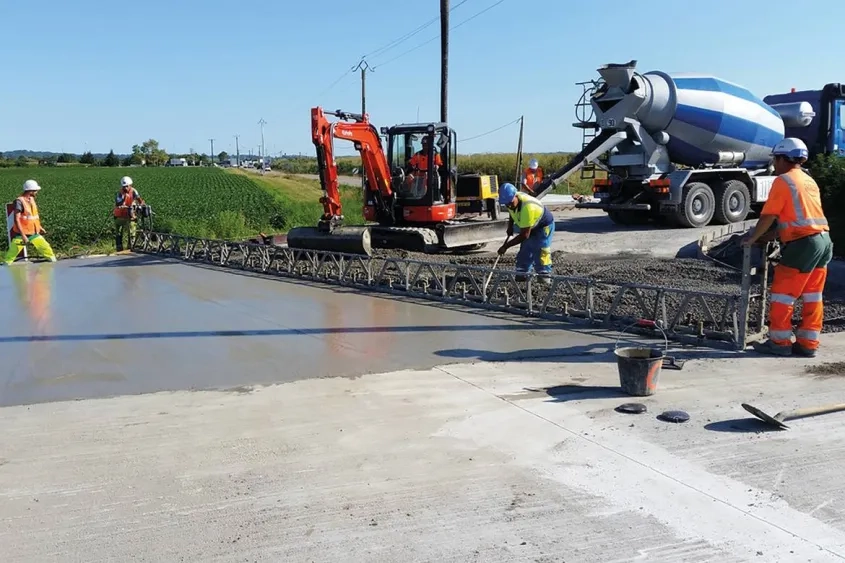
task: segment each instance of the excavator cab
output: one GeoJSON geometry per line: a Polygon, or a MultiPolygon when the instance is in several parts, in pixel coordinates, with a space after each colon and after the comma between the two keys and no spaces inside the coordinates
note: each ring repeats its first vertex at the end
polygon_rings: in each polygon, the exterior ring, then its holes
{"type": "Polygon", "coordinates": [[[406,124],[380,128],[381,132],[387,139],[387,158],[390,165],[392,177],[392,186],[396,199],[395,204],[403,210],[402,217],[410,223],[420,223],[429,208],[436,209],[441,206],[450,206],[455,201],[455,171],[452,165],[454,158],[453,148],[456,144],[456,133],[444,123],[430,123],[428,124],[406,124]]]}

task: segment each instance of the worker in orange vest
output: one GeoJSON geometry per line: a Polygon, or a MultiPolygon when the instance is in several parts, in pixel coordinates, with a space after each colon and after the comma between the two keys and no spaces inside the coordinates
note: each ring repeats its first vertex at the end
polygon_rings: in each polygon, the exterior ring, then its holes
{"type": "MultiPolygon", "coordinates": [[[[428,153],[431,140],[430,136],[427,135],[422,138],[422,149],[414,154],[408,161],[409,170],[413,178],[408,178],[411,185],[413,199],[423,197],[427,189],[427,174],[429,169],[428,160],[428,153]]],[[[435,170],[443,165],[442,158],[435,148],[434,155],[434,160],[435,170]]]]}
{"type": "Polygon", "coordinates": [[[796,355],[814,357],[819,346],[819,338],[823,325],[823,292],[827,275],[827,267],[833,256],[833,245],[829,235],[829,225],[822,208],[819,187],[810,175],[803,171],[801,166],[808,158],[808,149],[800,139],[786,138],[773,148],[775,171],[777,175],[754,231],[742,241],[744,246],[751,246],[767,233],[777,221],[777,236],[781,242],[781,260],[775,268],[771,292],[769,339],[764,343],[753,346],[758,352],[783,356],[796,355]],[[798,298],[803,298],[802,317],[793,343],[793,305],[798,298]]]}
{"type": "Polygon", "coordinates": [[[34,180],[30,179],[23,184],[23,193],[14,201],[14,219],[11,228],[11,239],[9,247],[4,257],[4,262],[8,265],[12,264],[28,243],[32,243],[38,254],[52,262],[56,262],[56,257],[50,245],[43,236],[47,231],[41,226],[39,211],[35,200],[37,192],[41,190],[40,185],[34,180]]]}
{"type": "Polygon", "coordinates": [[[121,189],[116,196],[115,201],[115,205],[113,214],[115,226],[115,245],[117,251],[123,251],[123,236],[124,230],[128,230],[128,247],[131,248],[137,231],[137,218],[134,205],[143,205],[143,200],[136,189],[134,188],[132,179],[126,175],[121,180],[121,189]]]}
{"type": "Polygon", "coordinates": [[[524,170],[521,187],[523,192],[527,193],[530,195],[536,195],[533,186],[543,180],[544,174],[543,169],[539,165],[536,159],[530,160],[528,168],[524,170]]]}

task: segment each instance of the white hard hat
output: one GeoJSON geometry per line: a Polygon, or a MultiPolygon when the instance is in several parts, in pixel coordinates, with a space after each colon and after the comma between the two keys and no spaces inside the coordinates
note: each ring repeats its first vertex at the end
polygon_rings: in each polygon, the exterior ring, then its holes
{"type": "Polygon", "coordinates": [[[28,191],[37,191],[41,190],[41,188],[37,181],[31,179],[26,181],[23,185],[23,191],[27,192],[28,191]]]}
{"type": "Polygon", "coordinates": [[[132,185],[133,183],[132,179],[128,176],[123,176],[125,177],[122,177],[120,182],[122,187],[126,187],[132,185]]]}
{"type": "Polygon", "coordinates": [[[536,159],[532,159],[529,163],[529,168],[533,170],[535,170],[537,169],[539,165],[537,160],[536,159]]]}
{"type": "Polygon", "coordinates": [[[808,159],[809,153],[807,146],[801,139],[788,137],[776,144],[772,151],[772,155],[777,155],[784,156],[790,159],[808,159]]]}

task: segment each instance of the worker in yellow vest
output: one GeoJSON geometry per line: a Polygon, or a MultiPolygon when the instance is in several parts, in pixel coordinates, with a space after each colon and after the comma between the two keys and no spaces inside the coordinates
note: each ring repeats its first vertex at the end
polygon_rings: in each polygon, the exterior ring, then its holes
{"type": "Polygon", "coordinates": [[[524,170],[521,187],[523,192],[532,195],[536,195],[533,186],[543,180],[544,176],[543,170],[536,159],[531,159],[528,167],[524,170]]]}
{"type": "Polygon", "coordinates": [[[781,242],[781,260],[774,269],[769,317],[769,339],[764,343],[753,346],[758,352],[782,356],[796,355],[814,357],[819,346],[819,338],[823,325],[823,292],[827,275],[827,267],[833,256],[833,245],[829,235],[829,225],[822,208],[819,187],[810,175],[804,172],[801,167],[808,157],[808,149],[800,139],[786,138],[773,148],[775,171],[777,175],[753,232],[743,240],[743,245],[750,246],[762,238],[777,221],[777,236],[781,242]],[[798,298],[804,299],[801,320],[793,342],[793,306],[798,298]]]}
{"type": "Polygon", "coordinates": [[[499,203],[507,208],[509,215],[507,231],[508,240],[498,249],[498,254],[503,255],[509,248],[518,244],[520,248],[516,258],[517,280],[523,281],[533,268],[538,275],[538,281],[550,285],[552,269],[551,244],[555,229],[555,219],[550,210],[534,197],[517,191],[516,187],[509,183],[505,183],[499,189],[499,203]],[[515,227],[519,229],[519,234],[513,238],[515,227]]]}
{"type": "Polygon", "coordinates": [[[14,219],[11,228],[11,242],[4,258],[5,265],[11,265],[27,244],[31,243],[39,255],[52,262],[56,262],[56,257],[50,245],[44,237],[46,231],[41,225],[38,207],[35,200],[37,192],[41,190],[40,185],[34,180],[30,179],[23,184],[23,193],[14,201],[14,219]]]}

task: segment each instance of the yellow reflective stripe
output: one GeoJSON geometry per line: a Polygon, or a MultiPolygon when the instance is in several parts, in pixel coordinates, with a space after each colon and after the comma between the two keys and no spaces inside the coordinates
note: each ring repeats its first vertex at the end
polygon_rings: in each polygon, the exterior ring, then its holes
{"type": "Polygon", "coordinates": [[[783,174],[778,177],[785,181],[789,187],[791,195],[796,219],[793,221],[784,222],[779,220],[777,229],[782,230],[790,228],[794,228],[814,226],[827,226],[828,222],[826,218],[809,218],[805,217],[804,210],[800,199],[798,187],[793,180],[788,174],[783,174]]]}

